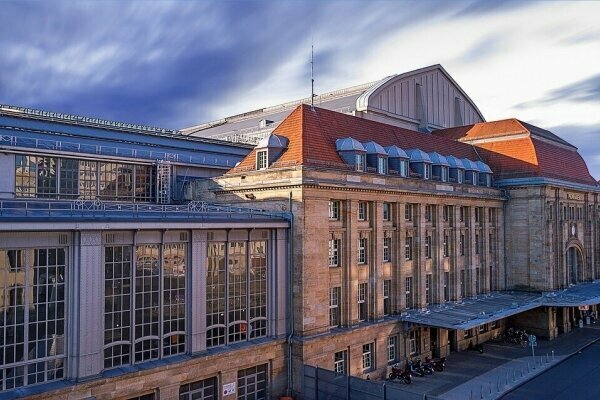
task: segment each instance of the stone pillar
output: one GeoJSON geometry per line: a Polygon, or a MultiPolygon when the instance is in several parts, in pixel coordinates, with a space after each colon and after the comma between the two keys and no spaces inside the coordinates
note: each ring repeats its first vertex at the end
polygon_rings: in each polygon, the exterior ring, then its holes
{"type": "Polygon", "coordinates": [[[103,369],[103,333],[102,329],[104,317],[104,283],[102,241],[102,231],[82,231],[75,234],[73,257],[70,267],[71,277],[71,298],[69,306],[69,313],[72,317],[70,324],[70,331],[68,347],[69,377],[76,380],[99,375],[103,369]]]}
{"type": "Polygon", "coordinates": [[[191,310],[189,323],[190,329],[190,349],[192,353],[200,352],[206,350],[206,281],[207,231],[196,230],[192,232],[192,240],[190,277],[189,294],[191,310]]]}

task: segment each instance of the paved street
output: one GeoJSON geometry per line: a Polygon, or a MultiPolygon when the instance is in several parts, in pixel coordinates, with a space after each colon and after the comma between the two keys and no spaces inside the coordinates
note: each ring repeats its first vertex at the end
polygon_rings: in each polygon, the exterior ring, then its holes
{"type": "MultiPolygon", "coordinates": [[[[553,366],[560,366],[563,360],[570,361],[567,357],[586,345],[600,338],[600,323],[582,328],[578,328],[566,335],[562,335],[553,341],[540,340],[536,349],[536,365],[534,369],[530,348],[502,343],[485,343],[483,354],[467,351],[451,354],[448,358],[446,371],[422,378],[414,377],[412,385],[402,385],[402,390],[439,399],[494,399],[498,398],[511,389],[545,371],[542,376],[549,374],[553,366]]],[[[521,399],[534,399],[530,393],[520,397],[513,397],[521,399]]],[[[600,376],[600,371],[596,369],[591,373],[600,376]]],[[[400,385],[402,384],[388,381],[388,384],[400,385]]],[[[548,381],[557,380],[555,376],[548,381]]],[[[580,397],[572,397],[573,400],[580,397]]]]}
{"type": "Polygon", "coordinates": [[[600,357],[600,343],[596,343],[586,348],[579,354],[574,355],[563,362],[540,375],[502,398],[506,400],[519,400],[542,399],[546,400],[571,398],[569,399],[585,400],[600,399],[600,357]]]}

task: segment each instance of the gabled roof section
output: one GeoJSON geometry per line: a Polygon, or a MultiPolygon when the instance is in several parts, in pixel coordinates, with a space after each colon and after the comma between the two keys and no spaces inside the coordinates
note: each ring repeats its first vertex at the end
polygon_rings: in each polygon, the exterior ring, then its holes
{"type": "Polygon", "coordinates": [[[502,179],[529,177],[544,177],[588,185],[597,186],[597,182],[589,173],[586,163],[577,151],[577,148],[551,132],[516,119],[502,120],[434,131],[433,135],[472,144],[478,147],[478,152],[483,159],[492,169],[497,180],[502,179]]]}
{"type": "MultiPolygon", "coordinates": [[[[384,147],[396,145],[403,149],[419,149],[425,152],[437,152],[443,155],[453,155],[459,158],[480,159],[471,145],[432,135],[427,135],[414,131],[340,113],[307,105],[300,105],[276,128],[275,134],[289,138],[289,146],[277,161],[273,163],[272,168],[296,165],[334,167],[344,169],[349,168],[336,151],[336,141],[341,138],[351,137],[363,143],[374,141],[384,147]]],[[[255,149],[239,165],[228,172],[232,173],[255,170],[255,149]]]]}
{"type": "Polygon", "coordinates": [[[435,64],[430,66],[400,74],[389,76],[383,79],[364,92],[356,101],[356,110],[361,111],[367,110],[369,108],[369,104],[375,96],[377,96],[382,89],[388,86],[392,85],[396,82],[410,77],[437,70],[451,83],[470,104],[477,113],[481,120],[485,121],[483,115],[471,98],[466,93],[443,67],[439,64],[435,64]]]}

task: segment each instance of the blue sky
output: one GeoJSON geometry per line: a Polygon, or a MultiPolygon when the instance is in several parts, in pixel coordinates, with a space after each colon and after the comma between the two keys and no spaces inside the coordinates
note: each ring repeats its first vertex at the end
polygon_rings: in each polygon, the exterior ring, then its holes
{"type": "Polygon", "coordinates": [[[600,38],[600,2],[516,1],[379,1],[182,2],[151,2],[3,1],[0,6],[0,103],[173,128],[180,128],[310,95],[309,64],[311,40],[315,46],[316,92],[324,92],[380,79],[387,76],[440,62],[473,99],[488,120],[516,117],[554,131],[580,148],[594,176],[600,178],[600,38]]]}

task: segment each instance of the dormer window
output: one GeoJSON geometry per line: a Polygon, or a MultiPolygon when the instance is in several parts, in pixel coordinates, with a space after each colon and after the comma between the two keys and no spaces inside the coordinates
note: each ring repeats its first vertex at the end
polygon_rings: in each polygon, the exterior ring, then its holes
{"type": "Polygon", "coordinates": [[[441,169],[441,178],[442,182],[447,182],[449,178],[448,175],[449,170],[448,167],[442,166],[441,169]]]}
{"type": "Polygon", "coordinates": [[[479,185],[478,184],[478,173],[474,171],[472,174],[472,184],[475,186],[479,185]]]}
{"type": "Polygon", "coordinates": [[[458,169],[457,172],[457,183],[462,184],[464,181],[464,170],[458,169]]]}
{"type": "Polygon", "coordinates": [[[363,172],[365,171],[365,167],[366,159],[365,154],[359,154],[361,153],[357,154],[356,153],[355,164],[356,171],[363,172]]]}
{"type": "Polygon", "coordinates": [[[408,175],[408,160],[402,160],[400,163],[400,175],[403,177],[407,177],[408,175]]]}
{"type": "Polygon", "coordinates": [[[384,175],[387,174],[388,170],[388,161],[386,157],[379,157],[378,160],[377,168],[377,172],[384,175]]]}
{"type": "Polygon", "coordinates": [[[431,165],[429,164],[424,164],[424,174],[423,178],[426,180],[432,179],[431,178],[431,165]]]}
{"type": "Polygon", "coordinates": [[[259,170],[267,169],[268,165],[268,159],[267,150],[261,150],[256,152],[256,169],[259,170]]]}

